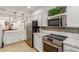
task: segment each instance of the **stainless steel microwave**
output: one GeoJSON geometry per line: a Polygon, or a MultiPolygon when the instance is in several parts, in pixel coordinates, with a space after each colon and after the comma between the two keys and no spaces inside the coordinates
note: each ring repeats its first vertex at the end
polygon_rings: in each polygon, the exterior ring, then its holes
{"type": "Polygon", "coordinates": [[[52,18],[48,19],[48,26],[52,26],[65,27],[66,25],[66,16],[64,16],[60,17],[52,18]]]}

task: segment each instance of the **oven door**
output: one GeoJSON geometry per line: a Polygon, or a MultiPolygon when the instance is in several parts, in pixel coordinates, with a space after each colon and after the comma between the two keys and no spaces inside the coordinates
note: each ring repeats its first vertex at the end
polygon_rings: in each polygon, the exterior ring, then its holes
{"type": "Polygon", "coordinates": [[[46,52],[62,52],[62,47],[60,46],[58,46],[50,42],[44,41],[43,42],[43,51],[46,52]]]}

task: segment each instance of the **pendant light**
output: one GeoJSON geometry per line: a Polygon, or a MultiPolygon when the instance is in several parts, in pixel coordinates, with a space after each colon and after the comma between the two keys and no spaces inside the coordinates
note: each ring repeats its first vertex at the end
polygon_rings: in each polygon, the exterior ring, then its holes
{"type": "Polygon", "coordinates": [[[24,12],[22,15],[23,16],[22,21],[23,24],[24,22],[24,18],[23,20],[24,16],[24,12]]]}
{"type": "Polygon", "coordinates": [[[16,13],[17,12],[14,12],[15,18],[14,16],[13,22],[17,22],[16,13]]]}

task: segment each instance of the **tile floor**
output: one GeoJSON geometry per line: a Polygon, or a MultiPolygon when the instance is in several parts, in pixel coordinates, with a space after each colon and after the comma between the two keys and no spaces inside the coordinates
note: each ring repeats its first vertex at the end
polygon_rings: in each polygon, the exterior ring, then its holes
{"type": "Polygon", "coordinates": [[[29,47],[26,43],[27,42],[22,41],[24,42],[21,42],[9,45],[4,47],[5,48],[0,48],[0,52],[35,52],[37,51],[33,48],[29,47]]]}

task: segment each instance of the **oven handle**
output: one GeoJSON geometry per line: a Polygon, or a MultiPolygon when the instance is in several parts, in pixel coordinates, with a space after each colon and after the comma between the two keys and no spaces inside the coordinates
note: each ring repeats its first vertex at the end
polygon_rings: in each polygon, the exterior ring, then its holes
{"type": "Polygon", "coordinates": [[[61,52],[62,52],[63,48],[60,46],[55,45],[50,43],[46,41],[44,41],[42,42],[50,45],[53,47],[58,48],[58,51],[61,52]]]}
{"type": "Polygon", "coordinates": [[[56,45],[43,40],[43,43],[45,43],[50,45],[59,49],[62,49],[62,46],[58,46],[56,45]]]}

